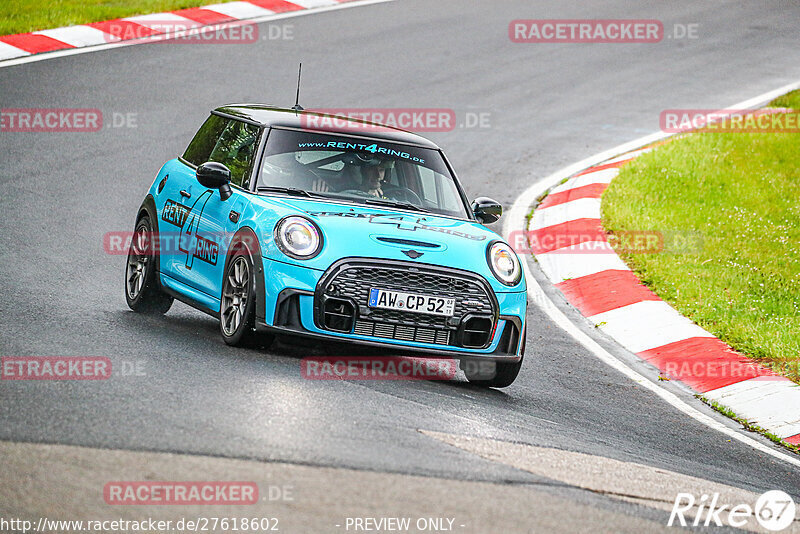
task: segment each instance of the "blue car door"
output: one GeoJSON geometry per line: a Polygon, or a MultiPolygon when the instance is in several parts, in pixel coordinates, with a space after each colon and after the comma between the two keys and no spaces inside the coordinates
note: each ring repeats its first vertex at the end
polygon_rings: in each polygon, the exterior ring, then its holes
{"type": "Polygon", "coordinates": [[[240,224],[238,216],[242,209],[243,194],[234,188],[232,196],[223,201],[217,190],[204,189],[198,198],[199,208],[195,210],[196,218],[189,221],[184,229],[182,241],[186,247],[183,267],[192,286],[202,291],[217,301],[220,299],[223,272],[230,243],[240,224]]]}
{"type": "Polygon", "coordinates": [[[260,131],[259,127],[233,119],[228,119],[225,127],[219,136],[207,159],[227,166],[231,172],[232,195],[223,201],[219,191],[205,188],[194,178],[190,193],[192,206],[182,230],[181,251],[184,255],[182,265],[175,265],[176,271],[181,273],[185,282],[213,298],[217,305],[215,311],[219,309],[223,272],[230,243],[241,224],[239,216],[249,193],[242,190],[249,187],[251,173],[260,131]]]}
{"type": "Polygon", "coordinates": [[[185,284],[192,282],[181,267],[185,262],[185,251],[186,245],[182,240],[182,235],[190,217],[199,208],[197,196],[202,188],[196,179],[195,170],[180,160],[173,160],[164,167],[165,174],[155,195],[155,202],[158,215],[160,266],[161,274],[185,284]]]}

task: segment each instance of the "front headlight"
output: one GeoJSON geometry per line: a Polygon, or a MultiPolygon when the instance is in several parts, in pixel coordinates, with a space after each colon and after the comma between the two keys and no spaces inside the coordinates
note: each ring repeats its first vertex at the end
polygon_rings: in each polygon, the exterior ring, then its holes
{"type": "Polygon", "coordinates": [[[288,256],[297,259],[310,259],[317,255],[320,251],[322,247],[322,235],[316,225],[306,218],[298,216],[290,216],[279,221],[275,228],[275,241],[279,249],[288,256]]]}
{"type": "Polygon", "coordinates": [[[521,266],[516,254],[508,244],[500,241],[496,241],[489,246],[487,250],[487,258],[490,268],[497,279],[504,284],[509,286],[513,286],[520,282],[521,274],[521,266]]]}

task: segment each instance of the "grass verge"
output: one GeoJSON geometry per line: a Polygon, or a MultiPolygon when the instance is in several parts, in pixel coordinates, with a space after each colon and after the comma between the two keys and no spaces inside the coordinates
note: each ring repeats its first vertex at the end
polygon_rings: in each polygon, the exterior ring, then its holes
{"type": "MultiPolygon", "coordinates": [[[[0,35],[6,35],[59,27],[97,22],[135,15],[171,11],[184,8],[201,6],[213,2],[198,0],[57,0],[53,1],[39,0],[3,0],[0,4],[0,35]]],[[[231,0],[215,0],[215,3],[225,2],[231,0]]]]}
{"type": "Polygon", "coordinates": [[[745,430],[757,433],[762,435],[773,442],[784,447],[789,450],[800,455],[800,447],[789,443],[763,428],[753,424],[742,418],[726,407],[714,401],[702,396],[696,396],[703,402],[718,412],[733,420],[737,421],[745,430]]]}
{"type": "MultiPolygon", "coordinates": [[[[743,353],[773,367],[795,381],[800,381],[800,175],[800,133],[708,133],[683,135],[626,165],[602,196],[603,224],[608,231],[660,231],[664,236],[664,250],[660,253],[620,254],[645,284],[684,315],[743,353]]],[[[800,109],[800,90],[774,100],[769,106],[800,109]]]]}

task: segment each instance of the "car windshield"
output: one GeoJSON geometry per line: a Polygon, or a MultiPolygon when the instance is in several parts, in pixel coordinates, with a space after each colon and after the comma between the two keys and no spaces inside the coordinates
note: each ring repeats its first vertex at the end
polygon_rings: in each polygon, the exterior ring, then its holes
{"type": "Polygon", "coordinates": [[[313,198],[322,197],[369,205],[383,205],[468,219],[466,208],[442,155],[437,150],[369,139],[340,135],[278,129],[272,129],[269,135],[258,180],[258,191],[263,192],[277,192],[313,198]]]}

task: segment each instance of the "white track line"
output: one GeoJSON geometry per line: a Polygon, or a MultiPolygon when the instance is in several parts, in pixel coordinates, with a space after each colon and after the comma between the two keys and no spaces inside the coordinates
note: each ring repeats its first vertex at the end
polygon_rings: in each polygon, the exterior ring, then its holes
{"type": "MultiPolygon", "coordinates": [[[[730,428],[714,418],[698,410],[684,401],[675,394],[665,389],[634,370],[606,350],[584,332],[566,316],[546,294],[531,273],[529,265],[530,255],[526,255],[522,265],[525,270],[529,297],[538,306],[560,327],[600,360],[641,386],[647,389],[684,414],[709,427],[758,451],[800,468],[800,458],[790,456],[747,435],[740,431],[730,428]]],[[[662,132],[656,132],[584,159],[535,182],[517,198],[506,217],[503,227],[503,235],[510,239],[512,231],[524,226],[527,213],[537,197],[564,179],[576,173],[614,157],[668,137],[673,134],[662,132]]],[[[796,82],[739,103],[726,109],[731,110],[752,108],[762,105],[787,92],[800,88],[800,82],[796,82]]]]}
{"type": "MultiPolygon", "coordinates": [[[[334,0],[306,0],[292,3],[305,4],[315,8],[276,14],[272,14],[247,20],[248,23],[256,24],[268,21],[285,19],[363,6],[391,2],[395,0],[357,0],[352,2],[338,3],[332,3],[334,0]],[[315,7],[319,5],[324,7],[315,7]]],[[[155,42],[165,42],[148,39],[137,39],[135,40],[116,42],[87,47],[60,50],[21,57],[0,61],[0,68],[8,67],[51,59],[123,47],[155,42]]],[[[219,25],[207,26],[203,30],[212,31],[219,27],[226,27],[230,22],[219,25]]],[[[181,38],[187,34],[189,30],[182,32],[176,32],[172,34],[172,38],[181,38]]]]}
{"type": "Polygon", "coordinates": [[[620,170],[619,168],[611,168],[598,171],[590,172],[572,179],[554,188],[550,192],[550,194],[557,193],[593,184],[609,184],[618,174],[620,170]]]}
{"type": "Polygon", "coordinates": [[[620,162],[618,161],[630,160],[634,159],[643,154],[654,149],[651,148],[643,148],[645,149],[636,150],[625,154],[616,158],[614,158],[604,162],[604,164],[610,164],[620,162]]]}

